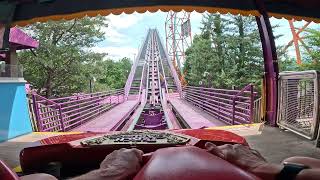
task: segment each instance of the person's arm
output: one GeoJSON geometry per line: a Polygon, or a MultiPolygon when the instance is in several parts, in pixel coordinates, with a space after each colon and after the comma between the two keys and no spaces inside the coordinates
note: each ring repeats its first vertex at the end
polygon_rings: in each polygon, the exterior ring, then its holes
{"type": "MultiPolygon", "coordinates": [[[[278,180],[277,177],[279,173],[280,173],[284,166],[282,165],[273,164],[269,163],[265,163],[267,164],[261,165],[249,171],[250,172],[263,179],[264,180],[278,180]]],[[[296,180],[319,180],[320,178],[320,169],[305,169],[298,173],[295,179],[296,180]]]]}
{"type": "Polygon", "coordinates": [[[296,180],[319,180],[320,178],[320,169],[316,168],[318,169],[307,169],[303,170],[297,175],[296,180]]]}
{"type": "Polygon", "coordinates": [[[85,174],[78,177],[72,178],[72,180],[121,180],[126,179],[132,176],[133,176],[140,170],[141,166],[143,152],[139,150],[134,148],[132,149],[126,149],[122,148],[124,149],[117,150],[106,156],[106,157],[100,165],[100,168],[98,169],[85,174]]]}
{"type": "MultiPolygon", "coordinates": [[[[239,144],[233,145],[229,145],[217,146],[211,143],[207,143],[206,146],[207,151],[245,170],[265,180],[277,180],[277,177],[282,170],[284,166],[267,162],[259,152],[248,147],[239,144]]],[[[298,180],[316,180],[320,179],[320,171],[319,167],[314,169],[304,169],[298,173],[295,179],[298,180]]]]}
{"type": "Polygon", "coordinates": [[[260,165],[252,169],[248,169],[248,171],[261,178],[264,180],[276,180],[277,175],[280,173],[283,168],[283,165],[272,164],[270,163],[267,163],[260,165]]]}

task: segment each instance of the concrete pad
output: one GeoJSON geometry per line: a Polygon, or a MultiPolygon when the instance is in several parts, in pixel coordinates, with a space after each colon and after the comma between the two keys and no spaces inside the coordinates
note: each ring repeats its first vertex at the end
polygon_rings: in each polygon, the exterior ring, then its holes
{"type": "Polygon", "coordinates": [[[174,99],[169,99],[170,104],[172,105],[174,109],[192,129],[198,129],[204,127],[208,127],[223,126],[227,125],[225,123],[215,119],[215,118],[211,116],[207,113],[192,105],[192,104],[185,100],[178,98],[172,98],[174,99]]]}
{"type": "Polygon", "coordinates": [[[278,163],[285,159],[289,157],[296,156],[304,156],[316,158],[320,159],[320,149],[315,147],[315,143],[314,142],[297,135],[289,131],[283,130],[273,127],[265,126],[261,134],[259,135],[246,136],[247,141],[251,147],[259,151],[269,162],[278,163]]]}

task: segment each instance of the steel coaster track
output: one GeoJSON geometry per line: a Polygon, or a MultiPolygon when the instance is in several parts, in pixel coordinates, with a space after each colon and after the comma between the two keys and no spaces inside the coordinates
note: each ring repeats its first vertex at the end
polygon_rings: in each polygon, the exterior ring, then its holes
{"type": "MultiPolygon", "coordinates": [[[[178,89],[175,76],[174,78],[175,72],[171,72],[173,68],[172,68],[167,56],[164,48],[156,29],[149,29],[147,36],[139,52],[139,56],[135,59],[140,63],[135,67],[140,69],[133,69],[134,74],[134,78],[127,80],[135,81],[136,84],[139,79],[140,83],[139,92],[137,92],[139,97],[138,99],[140,104],[128,122],[130,123],[125,130],[142,129],[165,129],[172,128],[172,116],[169,120],[168,111],[169,111],[166,98],[166,94],[169,93],[169,85],[170,87],[174,86],[178,89]],[[167,79],[171,79],[170,84],[168,84],[167,79]]],[[[130,85],[134,88],[131,89],[137,89],[136,85],[130,85]]],[[[130,94],[136,93],[133,90],[130,94]]],[[[170,90],[172,93],[172,88],[170,90]]]]}

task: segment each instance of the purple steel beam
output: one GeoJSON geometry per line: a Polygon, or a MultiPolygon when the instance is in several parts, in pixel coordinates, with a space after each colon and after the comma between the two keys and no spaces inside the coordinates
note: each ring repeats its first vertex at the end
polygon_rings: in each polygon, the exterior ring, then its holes
{"type": "Polygon", "coordinates": [[[164,116],[164,113],[159,113],[157,114],[143,114],[144,120],[144,125],[156,125],[161,124],[163,116],[164,116]]]}
{"type": "MultiPolygon", "coordinates": [[[[10,29],[9,36],[9,45],[10,49],[15,50],[29,49],[38,48],[39,44],[39,42],[31,37],[29,36],[21,30],[15,27],[14,27],[10,29]]],[[[10,56],[9,50],[8,52],[4,53],[0,53],[0,57],[2,58],[6,58],[7,59],[6,61],[8,64],[10,56]]],[[[0,49],[2,44],[1,40],[1,37],[0,38],[0,49]]],[[[0,31],[1,31],[1,23],[0,25],[0,31]]],[[[1,32],[0,32],[0,36],[1,36],[1,32]]]]}
{"type": "Polygon", "coordinates": [[[260,17],[256,17],[256,19],[260,35],[261,43],[262,44],[264,60],[265,76],[264,76],[266,84],[266,120],[271,126],[276,126],[277,108],[277,98],[278,96],[277,91],[278,83],[277,85],[278,77],[279,73],[277,56],[272,28],[271,23],[270,25],[269,17],[265,8],[264,2],[260,0],[256,0],[256,5],[261,15],[260,17]]]}
{"type": "Polygon", "coordinates": [[[10,34],[9,39],[10,47],[14,48],[18,50],[25,49],[38,48],[39,44],[39,42],[35,40],[31,37],[29,36],[21,30],[15,27],[14,27],[10,29],[10,34]]]}

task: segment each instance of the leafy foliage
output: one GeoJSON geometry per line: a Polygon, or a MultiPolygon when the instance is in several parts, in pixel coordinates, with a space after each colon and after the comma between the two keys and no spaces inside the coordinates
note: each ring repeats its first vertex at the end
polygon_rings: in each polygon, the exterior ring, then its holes
{"type": "Polygon", "coordinates": [[[320,65],[319,61],[320,57],[320,31],[315,29],[308,29],[307,31],[307,35],[305,36],[307,45],[310,52],[305,54],[302,64],[295,69],[302,70],[315,70],[320,71],[320,65]]]}
{"type": "Polygon", "coordinates": [[[117,68],[118,72],[114,72],[113,76],[122,77],[127,75],[120,71],[123,68],[128,68],[131,64],[128,59],[122,60],[126,62],[117,63],[112,60],[103,61],[106,54],[95,53],[89,49],[94,46],[105,38],[104,33],[101,29],[107,25],[104,17],[99,16],[95,18],[87,17],[70,21],[60,21],[56,22],[50,21],[46,23],[37,23],[29,26],[24,30],[31,32],[34,38],[40,42],[40,46],[32,53],[29,51],[24,51],[18,54],[20,61],[23,65],[25,70],[25,78],[30,83],[38,90],[38,93],[44,94],[48,97],[66,95],[77,92],[89,91],[89,80],[98,79],[95,90],[103,90],[111,88],[118,88],[125,83],[123,77],[116,82],[103,81],[99,79],[105,79],[109,72],[114,70],[109,68],[117,68]],[[120,64],[118,67],[109,66],[111,65],[120,64]],[[99,84],[100,82],[105,84],[99,84]]]}
{"type": "Polygon", "coordinates": [[[202,34],[194,38],[192,46],[187,50],[186,55],[187,56],[184,68],[186,74],[186,78],[189,84],[198,86],[200,81],[207,86],[212,86],[222,88],[230,88],[235,85],[236,86],[241,87],[249,83],[259,83],[262,75],[263,63],[262,53],[259,35],[254,17],[248,17],[214,14],[207,14],[203,16],[202,25],[202,34]]]}
{"type": "Polygon", "coordinates": [[[126,81],[131,69],[132,64],[131,63],[130,59],[126,58],[124,58],[116,62],[112,60],[107,60],[103,62],[103,69],[105,69],[105,70],[102,76],[98,82],[101,84],[112,85],[112,88],[114,88],[118,89],[124,87],[126,81]]]}

